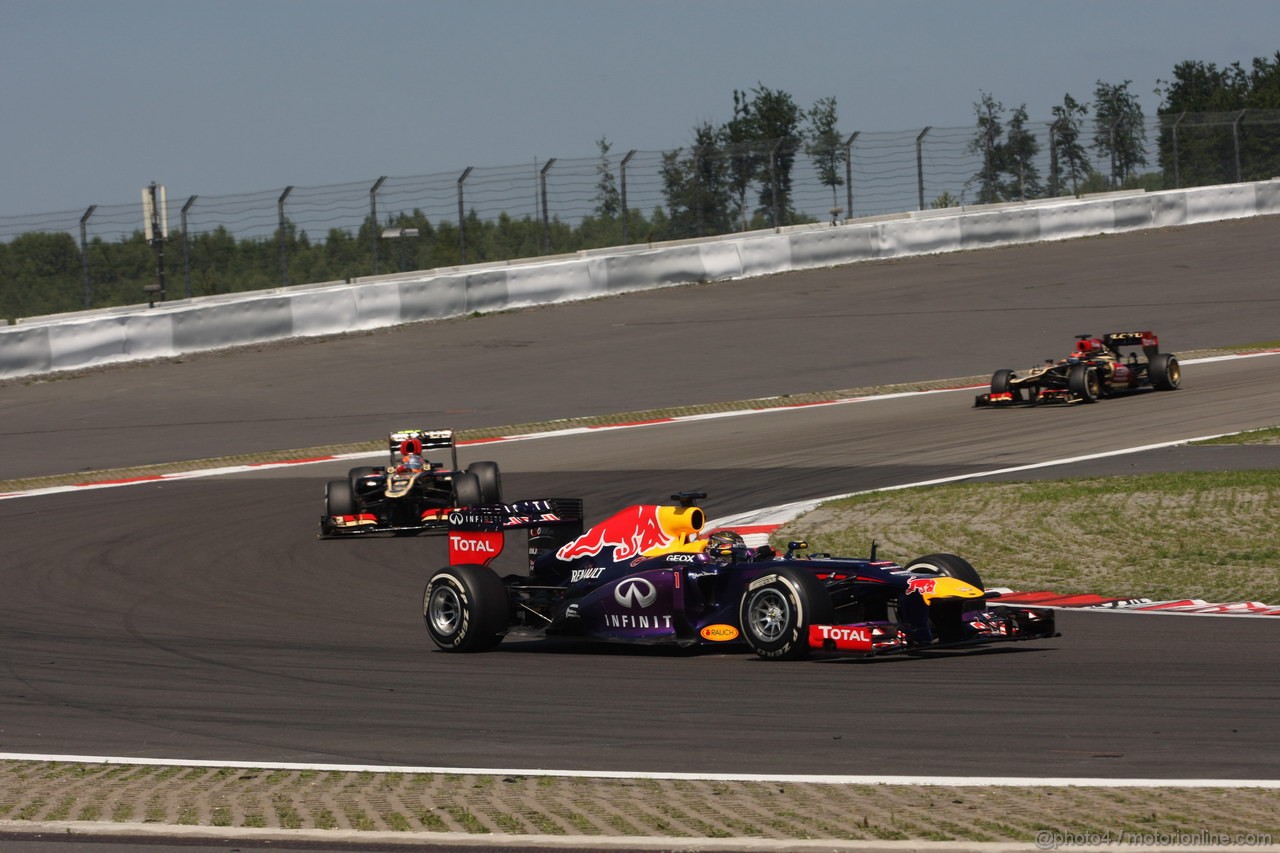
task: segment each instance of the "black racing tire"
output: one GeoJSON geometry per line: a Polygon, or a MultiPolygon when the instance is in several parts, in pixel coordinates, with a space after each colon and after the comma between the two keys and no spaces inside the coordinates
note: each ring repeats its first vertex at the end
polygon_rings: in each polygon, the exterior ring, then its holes
{"type": "Polygon", "coordinates": [[[465,471],[475,475],[479,482],[483,503],[490,504],[502,504],[502,491],[500,470],[496,462],[488,461],[479,461],[470,464],[465,471]]]}
{"type": "Polygon", "coordinates": [[[1073,364],[1070,369],[1068,376],[1068,389],[1072,396],[1085,403],[1092,403],[1096,402],[1101,393],[1101,383],[1097,371],[1085,364],[1073,364]]]}
{"type": "Polygon", "coordinates": [[[1181,376],[1180,365],[1176,356],[1170,353],[1158,353],[1150,359],[1148,371],[1152,386],[1157,390],[1165,391],[1178,389],[1181,384],[1181,376]]]}
{"type": "Polygon", "coordinates": [[[454,501],[456,507],[468,507],[480,505],[485,502],[479,478],[474,473],[464,472],[454,476],[453,481],[454,501]]]}
{"type": "Polygon", "coordinates": [[[510,605],[505,585],[493,570],[483,565],[463,564],[438,569],[429,579],[423,596],[423,616],[430,638],[441,650],[455,652],[477,652],[490,650],[498,645],[505,635],[509,622],[510,605]]]}
{"type": "Polygon", "coordinates": [[[326,483],[325,498],[326,516],[356,515],[356,503],[350,480],[331,480],[326,483]]]}
{"type": "MultiPolygon", "coordinates": [[[[929,605],[929,618],[933,634],[940,643],[954,643],[965,639],[966,631],[963,621],[963,614],[974,606],[971,602],[979,600],[944,600],[936,600],[929,605]]],[[[953,578],[985,591],[985,587],[979,575],[972,565],[962,558],[952,554],[936,553],[917,558],[907,565],[907,570],[953,578]]]]}
{"type": "Polygon", "coordinates": [[[999,369],[993,375],[991,381],[990,390],[992,394],[1012,393],[1012,399],[1016,402],[1020,401],[1022,397],[1021,389],[1012,387],[1011,381],[1014,377],[1014,371],[1007,369],[999,369]]]}
{"type": "Polygon", "coordinates": [[[760,658],[768,660],[798,660],[809,656],[808,633],[811,624],[833,624],[835,617],[832,602],[824,584],[809,572],[787,567],[782,567],[773,572],[765,574],[749,584],[739,602],[739,620],[744,640],[760,658]]]}
{"type": "Polygon", "coordinates": [[[373,466],[360,466],[349,469],[348,478],[354,491],[356,488],[356,482],[361,479],[372,474],[378,473],[383,469],[373,466]]]}
{"type": "Polygon", "coordinates": [[[909,571],[931,571],[937,575],[949,577],[959,580],[981,589],[986,590],[981,578],[973,566],[965,559],[953,554],[943,553],[935,553],[920,557],[910,562],[905,568],[909,571]]]}

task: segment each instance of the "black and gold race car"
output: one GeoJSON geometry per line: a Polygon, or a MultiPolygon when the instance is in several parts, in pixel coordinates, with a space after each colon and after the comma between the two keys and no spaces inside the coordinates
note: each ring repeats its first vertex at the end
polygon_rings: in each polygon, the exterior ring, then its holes
{"type": "Polygon", "coordinates": [[[501,479],[498,465],[491,461],[472,462],[464,471],[459,469],[454,432],[448,429],[407,429],[391,433],[388,438],[389,460],[386,466],[367,466],[352,468],[345,479],[333,480],[326,483],[324,512],[320,520],[320,537],[389,532],[400,535],[446,531],[448,513],[455,509],[502,502],[501,479]],[[426,455],[439,450],[449,451],[449,462],[431,461],[426,455]]]}
{"type": "Polygon", "coordinates": [[[1181,384],[1181,369],[1175,354],[1160,351],[1157,335],[1149,331],[1107,333],[1100,338],[1088,334],[1078,335],[1074,350],[1067,358],[1045,362],[1026,371],[998,370],[992,375],[990,392],[977,395],[974,406],[991,406],[1032,405],[1043,403],[1094,403],[1100,398],[1141,390],[1175,391],[1181,384]]]}

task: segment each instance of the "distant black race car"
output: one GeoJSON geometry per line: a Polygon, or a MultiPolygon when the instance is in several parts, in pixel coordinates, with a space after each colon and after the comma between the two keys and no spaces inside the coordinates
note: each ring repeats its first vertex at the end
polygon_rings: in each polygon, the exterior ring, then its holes
{"type": "Polygon", "coordinates": [[[408,429],[391,433],[388,438],[390,459],[385,467],[352,467],[346,479],[328,481],[326,486],[324,512],[320,520],[320,538],[386,532],[401,535],[446,531],[448,514],[454,509],[502,502],[500,470],[493,461],[474,462],[459,471],[454,433],[447,429],[408,429]],[[445,449],[450,452],[449,463],[428,461],[423,455],[430,451],[445,449]]]}
{"type": "Polygon", "coordinates": [[[783,556],[768,547],[747,549],[740,535],[728,530],[704,531],[705,514],[696,504],[702,493],[673,494],[674,505],[631,505],[584,531],[581,499],[551,498],[460,510],[449,515],[449,565],[430,573],[422,602],[425,625],[434,644],[446,652],[477,652],[494,648],[508,635],[579,637],[586,640],[722,650],[747,649],[768,660],[800,659],[814,651],[863,656],[1056,637],[1053,610],[999,605],[998,593],[986,590],[974,567],[957,555],[932,554],[903,565],[870,557],[840,557],[802,553],[807,545],[794,541],[783,556]],[[507,532],[528,530],[528,557],[504,575],[492,564],[502,555],[507,532]]]}
{"type": "Polygon", "coordinates": [[[1181,371],[1177,357],[1171,353],[1160,352],[1157,335],[1149,331],[1115,332],[1103,335],[1101,339],[1088,335],[1078,335],[1074,351],[1066,359],[1052,360],[1023,372],[1001,369],[993,374],[989,393],[976,395],[974,406],[990,406],[1033,405],[1043,403],[1094,403],[1100,398],[1138,390],[1175,390],[1181,386],[1181,371]],[[1124,347],[1138,347],[1125,353],[1124,347]]]}

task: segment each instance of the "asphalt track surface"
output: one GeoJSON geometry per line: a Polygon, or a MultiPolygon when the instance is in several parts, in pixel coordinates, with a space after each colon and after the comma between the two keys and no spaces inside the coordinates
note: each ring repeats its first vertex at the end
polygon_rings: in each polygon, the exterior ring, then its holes
{"type": "MultiPolygon", "coordinates": [[[[697,655],[510,641],[489,655],[460,656],[431,651],[418,609],[425,573],[444,559],[439,538],[316,541],[322,484],[347,466],[332,464],[0,501],[0,752],[432,766],[726,773],[985,775],[1265,779],[1280,777],[1280,735],[1275,726],[1277,632],[1270,620],[1064,614],[1056,641],[914,658],[769,664],[744,655],[697,655]]],[[[746,282],[691,287],[380,333],[106,371],[66,380],[0,387],[0,478],[364,440],[397,426],[476,426],[977,373],[1063,353],[1075,333],[1151,327],[1172,351],[1276,340],[1276,217],[1243,222],[850,267],[746,282]]],[[[1278,423],[1280,412],[1276,357],[1189,366],[1182,391],[1106,401],[1096,406],[1008,411],[971,410],[964,391],[467,448],[463,459],[494,458],[502,464],[507,496],[583,495],[594,518],[626,502],[659,500],[677,489],[705,489],[711,516],[808,498],[1278,423]]]]}
{"type": "Polygon", "coordinates": [[[1275,287],[1280,258],[1280,215],[1238,221],[1017,247],[910,258],[706,285],[686,286],[530,310],[403,327],[327,341],[269,345],[228,356],[201,355],[141,368],[111,369],[68,381],[0,383],[0,479],[371,440],[393,425],[444,424],[463,429],[972,375],[988,375],[998,367],[1022,368],[1068,353],[1075,334],[1151,328],[1173,352],[1280,339],[1280,291],[1275,287]]]}

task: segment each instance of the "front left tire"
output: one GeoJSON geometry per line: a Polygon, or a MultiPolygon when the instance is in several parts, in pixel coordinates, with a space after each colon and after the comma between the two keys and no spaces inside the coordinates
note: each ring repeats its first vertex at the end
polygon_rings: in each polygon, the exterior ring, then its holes
{"type": "Polygon", "coordinates": [[[457,507],[469,507],[485,504],[484,496],[479,478],[474,473],[464,472],[454,476],[453,481],[454,502],[457,507]]]}
{"type": "Polygon", "coordinates": [[[749,646],[760,658],[768,660],[796,660],[806,658],[810,651],[808,643],[809,626],[815,624],[832,624],[835,618],[832,602],[824,584],[808,572],[784,567],[755,581],[740,599],[739,620],[743,637],[749,646]]]}
{"type": "Polygon", "coordinates": [[[1014,377],[1014,371],[1007,369],[999,369],[993,374],[990,385],[990,390],[993,395],[996,394],[1011,393],[1013,402],[1020,402],[1022,394],[1020,388],[1015,389],[1012,385],[1012,380],[1014,377]]]}
{"type": "Polygon", "coordinates": [[[467,467],[466,472],[475,475],[479,483],[480,491],[483,503],[490,504],[502,503],[502,492],[500,471],[496,462],[488,461],[479,461],[471,464],[467,467]]]}
{"type": "Polygon", "coordinates": [[[1101,383],[1097,371],[1085,364],[1073,364],[1068,375],[1068,389],[1072,396],[1084,403],[1095,403],[1101,393],[1101,383]]]}

